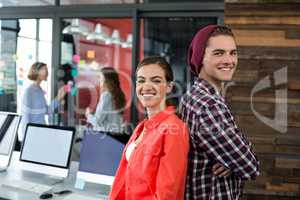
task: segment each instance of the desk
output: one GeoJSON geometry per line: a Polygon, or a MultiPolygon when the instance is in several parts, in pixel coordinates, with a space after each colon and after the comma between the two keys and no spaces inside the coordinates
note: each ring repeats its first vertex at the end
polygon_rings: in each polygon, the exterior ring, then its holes
{"type": "MultiPolygon", "coordinates": [[[[62,182],[53,185],[53,191],[58,191],[66,189],[72,190],[74,194],[75,193],[98,198],[99,199],[108,199],[107,195],[109,192],[110,188],[109,186],[90,183],[86,183],[84,190],[80,190],[73,188],[76,180],[76,173],[78,169],[79,163],[72,161],[71,164],[70,173],[67,179],[62,182]]],[[[23,180],[48,185],[52,185],[56,180],[46,175],[41,174],[23,170],[20,167],[19,152],[14,152],[10,166],[6,172],[0,173],[0,185],[6,181],[11,179],[16,180],[23,180]]],[[[34,193],[25,191],[17,190],[0,186],[0,197],[8,198],[14,200],[39,200],[39,195],[34,193]]],[[[61,200],[66,196],[64,195],[60,196],[56,195],[50,200],[61,200]]]]}

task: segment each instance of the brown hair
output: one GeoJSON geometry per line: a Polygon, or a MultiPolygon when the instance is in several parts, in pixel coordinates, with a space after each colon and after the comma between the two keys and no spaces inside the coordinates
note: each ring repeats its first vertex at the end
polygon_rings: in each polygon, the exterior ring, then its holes
{"type": "Polygon", "coordinates": [[[231,29],[232,28],[230,28],[226,26],[218,26],[215,30],[214,29],[210,35],[210,37],[212,37],[220,35],[230,36],[234,38],[235,38],[233,33],[231,29]]]}
{"type": "Polygon", "coordinates": [[[37,62],[33,63],[29,71],[28,75],[28,79],[33,80],[31,81],[36,81],[38,78],[39,72],[42,67],[47,66],[45,63],[41,62],[37,62]]]}
{"type": "MultiPolygon", "coordinates": [[[[169,84],[170,83],[172,82],[174,78],[172,69],[170,65],[166,60],[166,59],[160,56],[151,56],[143,59],[138,65],[136,70],[136,74],[141,67],[152,64],[156,64],[164,71],[166,80],[169,84]]],[[[173,104],[168,98],[166,101],[166,106],[173,105],[173,104]]]]}
{"type": "Polygon", "coordinates": [[[104,82],[108,90],[111,94],[112,96],[112,100],[116,110],[117,110],[121,113],[123,113],[126,102],[125,95],[120,86],[120,84],[119,77],[117,72],[114,68],[110,67],[105,67],[101,69],[101,73],[102,73],[104,78],[104,82]]]}
{"type": "Polygon", "coordinates": [[[172,82],[173,80],[173,73],[172,69],[170,65],[165,59],[165,58],[158,56],[150,56],[145,58],[139,63],[137,67],[136,72],[137,73],[140,68],[146,65],[155,64],[159,65],[164,72],[165,73],[165,77],[167,82],[172,82]]]}

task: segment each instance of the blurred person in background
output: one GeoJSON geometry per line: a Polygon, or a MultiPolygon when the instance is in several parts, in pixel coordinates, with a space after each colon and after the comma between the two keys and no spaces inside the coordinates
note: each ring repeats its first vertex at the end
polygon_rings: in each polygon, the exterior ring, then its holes
{"type": "Polygon", "coordinates": [[[122,126],[124,122],[123,115],[126,103],[125,95],[120,86],[119,76],[117,71],[111,67],[103,67],[100,72],[100,96],[99,101],[97,105],[95,113],[92,114],[90,109],[88,107],[86,111],[87,122],[93,126],[93,128],[102,131],[106,131],[119,133],[122,132],[122,126]]]}
{"type": "Polygon", "coordinates": [[[49,121],[51,121],[51,118],[54,111],[59,105],[60,101],[64,97],[66,93],[64,87],[61,87],[58,91],[57,97],[52,101],[50,105],[47,104],[45,97],[45,93],[41,87],[41,82],[46,81],[48,76],[48,72],[47,65],[42,62],[35,62],[31,67],[28,74],[28,79],[33,82],[29,86],[25,91],[22,100],[22,107],[21,112],[22,116],[21,123],[21,128],[18,132],[18,140],[22,143],[25,132],[26,126],[29,123],[46,124],[45,116],[48,115],[49,117],[49,121]]]}

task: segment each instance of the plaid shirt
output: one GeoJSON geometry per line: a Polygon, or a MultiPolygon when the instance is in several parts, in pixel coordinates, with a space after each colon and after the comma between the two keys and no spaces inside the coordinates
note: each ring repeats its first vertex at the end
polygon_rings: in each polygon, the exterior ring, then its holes
{"type": "Polygon", "coordinates": [[[258,161],[252,150],[251,145],[241,133],[236,125],[233,117],[222,96],[206,81],[196,77],[194,84],[181,100],[180,111],[182,119],[188,124],[190,131],[190,142],[189,163],[185,196],[186,200],[237,200],[241,198],[243,186],[243,180],[252,179],[259,175],[258,166],[258,161]],[[216,162],[231,170],[231,175],[225,178],[215,176],[212,171],[212,167],[216,162]]]}

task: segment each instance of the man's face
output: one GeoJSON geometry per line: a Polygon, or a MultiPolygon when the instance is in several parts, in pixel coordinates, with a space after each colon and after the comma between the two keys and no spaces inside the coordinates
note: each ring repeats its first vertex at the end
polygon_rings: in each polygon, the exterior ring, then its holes
{"type": "Polygon", "coordinates": [[[209,38],[205,52],[203,60],[203,65],[200,74],[202,78],[206,79],[215,83],[219,83],[223,81],[230,81],[236,68],[237,64],[237,49],[236,44],[233,37],[225,35],[214,36],[209,38]]]}

